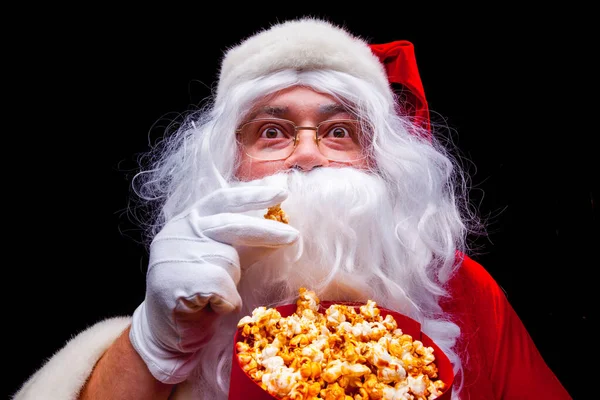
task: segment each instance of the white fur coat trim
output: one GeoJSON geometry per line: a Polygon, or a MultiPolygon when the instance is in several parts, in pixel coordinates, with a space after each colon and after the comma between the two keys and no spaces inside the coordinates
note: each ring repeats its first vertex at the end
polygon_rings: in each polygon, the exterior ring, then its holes
{"type": "Polygon", "coordinates": [[[366,80],[375,85],[388,100],[392,104],[392,93],[384,66],[373,53],[365,40],[351,34],[347,31],[326,21],[313,18],[302,18],[277,24],[254,35],[227,51],[222,62],[218,86],[216,104],[220,103],[231,88],[237,84],[256,78],[265,74],[289,68],[303,70],[326,68],[347,73],[366,80]]]}
{"type": "Polygon", "coordinates": [[[70,339],[65,346],[58,351],[38,370],[29,378],[15,395],[12,400],[75,400],[98,360],[120,334],[130,325],[131,317],[115,317],[98,322],[70,339]]]}

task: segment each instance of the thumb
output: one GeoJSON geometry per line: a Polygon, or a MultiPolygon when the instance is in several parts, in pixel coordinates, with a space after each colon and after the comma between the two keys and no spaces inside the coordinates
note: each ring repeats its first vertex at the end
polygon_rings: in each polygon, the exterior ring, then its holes
{"type": "Polygon", "coordinates": [[[296,242],[300,236],[299,231],[290,225],[270,220],[253,217],[240,214],[219,214],[199,219],[194,221],[195,225],[199,232],[216,241],[236,246],[243,246],[272,247],[276,248],[289,245],[296,242]]]}

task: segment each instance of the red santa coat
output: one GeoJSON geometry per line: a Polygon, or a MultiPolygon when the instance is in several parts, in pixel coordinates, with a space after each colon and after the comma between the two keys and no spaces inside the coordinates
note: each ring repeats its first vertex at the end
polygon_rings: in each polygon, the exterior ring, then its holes
{"type": "Polygon", "coordinates": [[[504,293],[497,283],[483,267],[472,259],[465,257],[461,267],[449,283],[451,298],[442,304],[444,310],[452,315],[453,320],[462,328],[457,350],[463,360],[464,370],[464,386],[461,393],[462,399],[547,399],[567,400],[572,398],[546,364],[522,322],[508,301],[504,293]]]}

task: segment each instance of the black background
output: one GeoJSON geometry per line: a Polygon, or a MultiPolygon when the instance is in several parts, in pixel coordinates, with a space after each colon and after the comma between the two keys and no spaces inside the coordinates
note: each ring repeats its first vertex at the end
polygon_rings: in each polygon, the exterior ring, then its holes
{"type": "Polygon", "coordinates": [[[585,19],[590,10],[535,10],[527,14],[523,10],[502,8],[441,11],[432,17],[433,8],[412,12],[403,8],[360,11],[350,15],[339,10],[270,11],[233,8],[228,12],[159,7],[126,12],[120,9],[23,10],[18,16],[19,28],[10,35],[4,58],[11,72],[4,75],[5,87],[17,90],[9,96],[10,112],[5,118],[4,151],[7,170],[5,193],[9,245],[4,248],[5,345],[11,350],[7,394],[13,392],[48,358],[76,333],[104,317],[130,314],[143,298],[146,253],[135,225],[127,217],[129,182],[138,155],[163,134],[167,124],[200,104],[214,83],[222,51],[256,30],[277,20],[308,14],[330,18],[375,43],[404,39],[414,42],[418,64],[434,119],[448,123],[454,141],[471,164],[472,199],[488,222],[489,237],[475,242],[482,248],[476,257],[499,282],[551,368],[576,399],[591,387],[591,354],[597,345],[591,333],[597,315],[592,296],[599,241],[597,201],[598,195],[594,114],[586,111],[592,83],[586,72],[591,70],[585,19]]]}

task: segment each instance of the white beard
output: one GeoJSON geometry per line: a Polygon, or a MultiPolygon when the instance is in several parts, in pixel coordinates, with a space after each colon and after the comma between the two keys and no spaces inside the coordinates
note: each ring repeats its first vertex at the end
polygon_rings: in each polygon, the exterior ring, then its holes
{"type": "MultiPolygon", "coordinates": [[[[256,260],[256,250],[238,248],[242,265],[242,279],[239,285],[239,290],[244,302],[253,307],[259,304],[272,306],[284,302],[293,302],[301,286],[315,291],[322,300],[345,300],[364,301],[376,297],[378,278],[375,266],[384,263],[384,242],[381,234],[393,235],[394,223],[387,216],[392,215],[392,205],[383,182],[379,177],[353,168],[320,168],[308,173],[294,171],[275,175],[239,185],[267,185],[287,188],[290,196],[280,205],[289,218],[289,224],[300,231],[301,237],[295,245],[269,252],[268,256],[256,260]]],[[[251,214],[262,217],[265,209],[251,214]]]]}
{"type": "MultiPolygon", "coordinates": [[[[289,224],[300,231],[301,239],[294,245],[275,250],[238,248],[242,269],[242,277],[238,287],[243,303],[241,313],[221,318],[216,335],[202,355],[202,361],[198,369],[196,393],[204,393],[198,398],[227,398],[223,393],[213,392],[216,381],[226,388],[230,371],[232,339],[238,320],[259,306],[272,307],[295,302],[300,286],[315,291],[320,300],[359,301],[373,300],[381,307],[390,308],[424,322],[422,305],[432,301],[433,294],[419,289],[419,281],[415,277],[415,270],[425,270],[431,259],[430,253],[414,239],[416,228],[410,227],[399,233],[404,217],[395,197],[379,176],[353,168],[319,168],[307,173],[294,171],[274,175],[250,182],[236,182],[233,186],[254,185],[268,185],[286,188],[290,196],[280,205],[289,218],[289,224]],[[207,377],[208,370],[215,375],[207,377]]],[[[453,342],[458,332],[453,328],[436,325],[435,329],[441,329],[453,342]]],[[[262,218],[267,210],[258,210],[247,214],[262,218]]]]}

